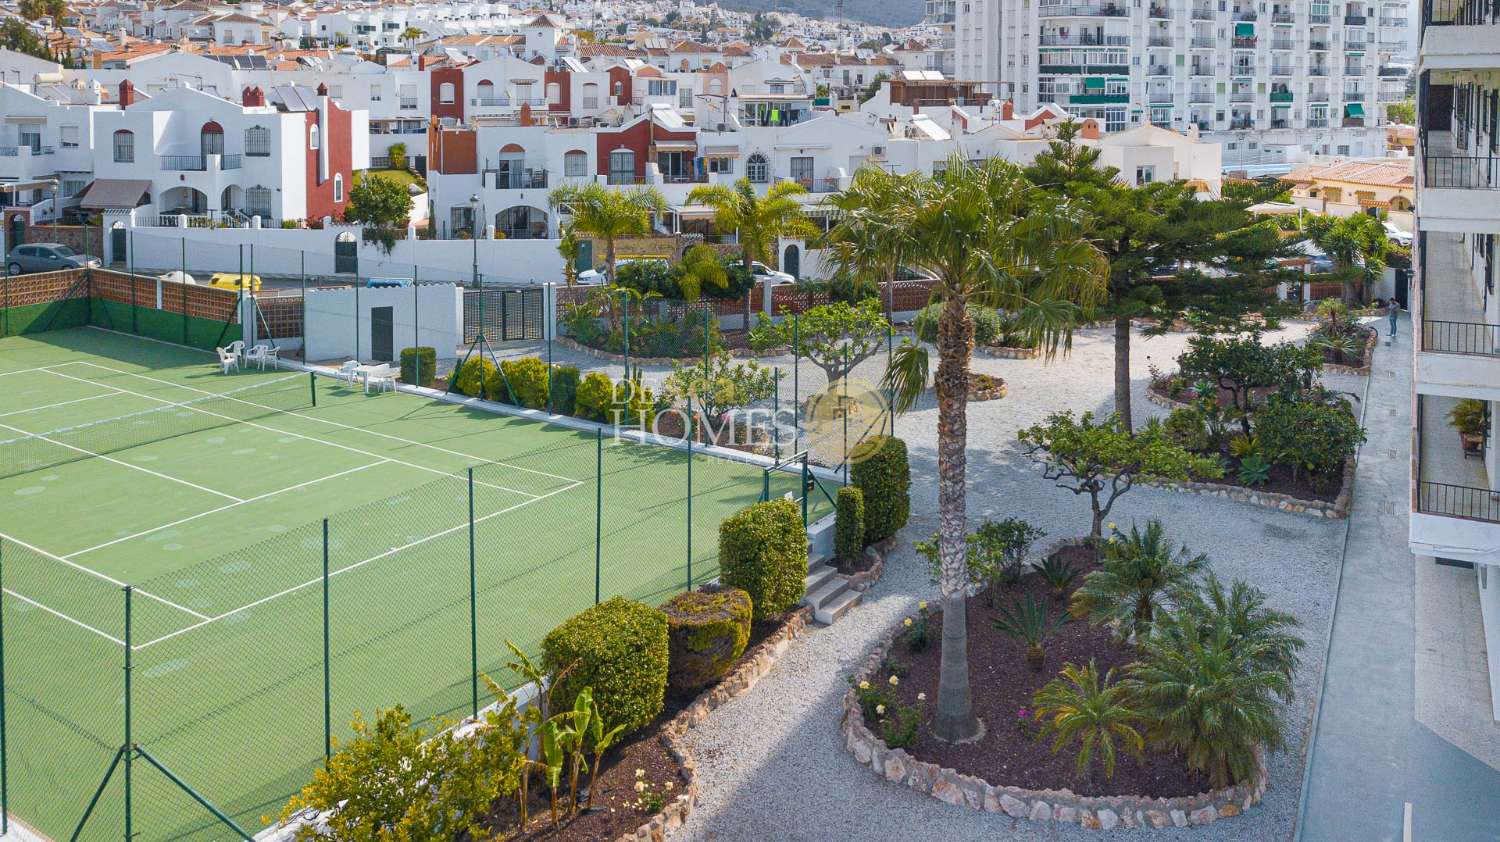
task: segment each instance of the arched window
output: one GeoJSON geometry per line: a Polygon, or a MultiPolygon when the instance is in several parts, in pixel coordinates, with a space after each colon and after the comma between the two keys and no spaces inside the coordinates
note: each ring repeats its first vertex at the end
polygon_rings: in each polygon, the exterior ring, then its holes
{"type": "Polygon", "coordinates": [[[564,175],[568,177],[587,177],[587,154],[580,150],[574,150],[566,153],[564,159],[565,168],[564,175]]]}
{"type": "Polygon", "coordinates": [[[769,180],[768,175],[768,163],[765,157],[759,153],[755,153],[748,158],[746,164],[746,176],[751,183],[765,183],[769,180]]]}
{"type": "Polygon", "coordinates": [[[560,86],[557,82],[547,83],[546,90],[546,96],[548,105],[561,103],[561,91],[560,86]]]}
{"type": "Polygon", "coordinates": [[[494,105],[494,87],[492,82],[488,80],[484,80],[479,82],[476,89],[476,93],[479,106],[494,105]]]}
{"type": "Polygon", "coordinates": [[[203,126],[200,132],[200,153],[205,156],[210,155],[222,155],[224,151],[224,137],[222,127],[217,122],[211,121],[203,126]]]}
{"type": "Polygon", "coordinates": [[[251,157],[268,157],[270,153],[270,135],[268,129],[262,126],[252,126],[244,130],[244,155],[251,157]]]}
{"type": "Polygon", "coordinates": [[[585,109],[596,109],[600,106],[599,97],[599,84],[591,82],[586,82],[582,88],[582,107],[585,109]]]}
{"type": "Polygon", "coordinates": [[[315,124],[309,128],[309,149],[314,150],[319,149],[320,145],[319,127],[315,124]]]}
{"type": "Polygon", "coordinates": [[[723,91],[723,84],[721,80],[717,78],[713,78],[709,82],[708,90],[710,94],[717,95],[721,95],[723,91]]]}
{"type": "Polygon", "coordinates": [[[440,104],[453,104],[455,97],[455,87],[453,83],[449,82],[442,82],[439,88],[439,96],[440,104]]]}
{"type": "Polygon", "coordinates": [[[610,184],[633,184],[636,178],[635,161],[635,153],[628,149],[618,149],[610,153],[609,162],[609,174],[608,178],[610,184]]]}
{"type": "Polygon", "coordinates": [[[340,174],[335,174],[333,190],[333,199],[335,203],[339,203],[344,200],[343,179],[341,172],[340,174]]]}
{"type": "Polygon", "coordinates": [[[113,160],[118,163],[134,163],[134,137],[133,132],[126,130],[119,130],[113,133],[113,160]]]}

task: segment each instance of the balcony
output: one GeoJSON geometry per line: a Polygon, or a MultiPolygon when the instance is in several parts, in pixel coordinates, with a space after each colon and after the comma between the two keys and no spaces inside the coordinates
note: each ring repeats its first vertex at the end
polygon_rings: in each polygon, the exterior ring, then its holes
{"type": "Polygon", "coordinates": [[[1153,4],[1149,9],[1149,17],[1154,18],[1170,18],[1170,12],[1167,6],[1153,4]]]}
{"type": "Polygon", "coordinates": [[[1327,128],[1329,124],[1328,118],[1309,118],[1306,122],[1306,126],[1309,128],[1327,128]]]}
{"type": "Polygon", "coordinates": [[[1366,65],[1360,64],[1346,64],[1343,69],[1343,75],[1348,76],[1360,76],[1364,74],[1366,65]]]}
{"type": "Polygon", "coordinates": [[[1353,117],[1345,116],[1342,121],[1341,126],[1347,128],[1362,128],[1367,127],[1367,120],[1363,117],[1353,117]]]}
{"type": "Polygon", "coordinates": [[[1253,121],[1250,117],[1231,119],[1229,128],[1232,130],[1248,130],[1253,128],[1253,121]]]}
{"type": "Polygon", "coordinates": [[[1193,65],[1190,70],[1190,75],[1197,77],[1209,77],[1213,76],[1215,72],[1213,66],[1209,65],[1193,65]]]}
{"type": "Polygon", "coordinates": [[[1257,13],[1253,9],[1241,11],[1237,9],[1232,16],[1235,21],[1248,22],[1253,22],[1257,20],[1257,13]]]}
{"type": "Polygon", "coordinates": [[[1214,49],[1217,45],[1217,40],[1212,37],[1200,37],[1196,36],[1191,39],[1191,47],[1195,49],[1214,49]]]}
{"type": "Polygon", "coordinates": [[[1307,48],[1311,51],[1329,51],[1328,42],[1320,40],[1310,40],[1307,48]]]}
{"type": "Polygon", "coordinates": [[[1350,15],[1346,14],[1343,20],[1345,26],[1364,26],[1367,22],[1367,17],[1362,15],[1350,15]]]}
{"type": "Polygon", "coordinates": [[[1230,94],[1230,102],[1253,102],[1255,98],[1254,92],[1246,90],[1244,91],[1235,91],[1230,94]]]}
{"type": "Polygon", "coordinates": [[[1171,69],[1165,66],[1156,65],[1148,68],[1147,76],[1167,76],[1171,74],[1171,69]]]}
{"type": "Polygon", "coordinates": [[[1148,102],[1154,105],[1158,105],[1162,104],[1169,105],[1174,102],[1174,94],[1169,90],[1165,91],[1151,91],[1148,95],[1148,102]]]}
{"type": "Polygon", "coordinates": [[[1148,37],[1148,45],[1154,47],[1171,47],[1173,43],[1172,35],[1168,34],[1153,34],[1148,37]]]}
{"type": "Polygon", "coordinates": [[[1306,72],[1308,76],[1315,77],[1325,77],[1329,75],[1329,68],[1326,66],[1315,66],[1313,67],[1309,67],[1306,72]]]}
{"type": "Polygon", "coordinates": [[[1500,9],[1496,9],[1489,0],[1424,0],[1421,9],[1421,24],[1424,30],[1428,26],[1448,26],[1452,25],[1465,26],[1492,24],[1500,20],[1500,9]]]}
{"type": "Polygon", "coordinates": [[[1280,51],[1289,51],[1294,49],[1294,42],[1289,39],[1275,39],[1271,42],[1270,49],[1280,51]]]}
{"type": "Polygon", "coordinates": [[[549,185],[549,172],[544,169],[510,169],[506,170],[492,169],[485,169],[484,174],[485,184],[496,189],[546,189],[549,185]]]}
{"type": "Polygon", "coordinates": [[[1189,102],[1195,104],[1200,104],[1213,103],[1215,99],[1214,93],[1210,91],[1194,91],[1189,94],[1189,102]]]}
{"type": "Polygon", "coordinates": [[[1274,119],[1270,121],[1270,129],[1286,129],[1290,128],[1290,121],[1286,119],[1274,119]]]}
{"type": "Polygon", "coordinates": [[[1293,67],[1290,65],[1273,65],[1270,71],[1271,76],[1289,76],[1293,75],[1293,67]]]}
{"type": "Polygon", "coordinates": [[[1295,14],[1292,12],[1272,12],[1272,22],[1276,24],[1291,24],[1295,22],[1295,14]]]}
{"type": "Polygon", "coordinates": [[[1448,415],[1459,401],[1455,397],[1420,393],[1418,402],[1417,446],[1418,450],[1416,511],[1423,514],[1500,524],[1500,493],[1492,489],[1486,466],[1485,452],[1494,444],[1487,436],[1466,442],[1449,422],[1448,415]]]}
{"type": "Polygon", "coordinates": [[[1040,46],[1129,46],[1129,35],[1100,35],[1093,33],[1079,33],[1066,35],[1054,32],[1041,34],[1039,41],[1040,46]]]}
{"type": "Polygon", "coordinates": [[[1052,4],[1040,6],[1038,11],[1039,17],[1124,17],[1127,13],[1127,7],[1114,3],[1104,4],[1052,4]]]}
{"type": "Polygon", "coordinates": [[[1383,78],[1404,78],[1409,75],[1409,69],[1402,67],[1381,67],[1378,72],[1378,75],[1383,78]]]}
{"type": "Polygon", "coordinates": [[[1408,20],[1405,18],[1379,18],[1379,25],[1382,27],[1405,29],[1408,25],[1408,20]]]}
{"type": "Polygon", "coordinates": [[[1128,93],[1096,93],[1094,94],[1074,94],[1069,97],[1069,104],[1080,105],[1127,104],[1131,100],[1128,93]]]}
{"type": "Polygon", "coordinates": [[[399,97],[399,108],[402,110],[416,110],[418,107],[418,97],[399,97]]]}
{"type": "Polygon", "coordinates": [[[1210,21],[1214,20],[1215,12],[1211,7],[1194,7],[1190,13],[1191,20],[1197,20],[1210,21]]]}
{"type": "Polygon", "coordinates": [[[207,172],[214,158],[218,158],[218,170],[236,170],[242,168],[242,157],[238,154],[231,155],[178,155],[158,156],[159,169],[163,171],[176,172],[207,172]]]}
{"type": "Polygon", "coordinates": [[[1327,14],[1318,14],[1314,13],[1309,15],[1309,24],[1314,25],[1327,25],[1331,23],[1331,16],[1327,14]]]}
{"type": "Polygon", "coordinates": [[[20,157],[23,150],[27,150],[32,157],[51,155],[55,154],[55,148],[51,146],[34,146],[27,145],[23,146],[0,146],[0,157],[20,157]]]}
{"type": "Polygon", "coordinates": [[[1295,95],[1290,91],[1272,91],[1269,96],[1270,103],[1292,103],[1295,95]]]}
{"type": "Polygon", "coordinates": [[[1256,46],[1257,38],[1253,36],[1245,37],[1237,37],[1232,38],[1232,47],[1239,49],[1252,49],[1256,46]]]}

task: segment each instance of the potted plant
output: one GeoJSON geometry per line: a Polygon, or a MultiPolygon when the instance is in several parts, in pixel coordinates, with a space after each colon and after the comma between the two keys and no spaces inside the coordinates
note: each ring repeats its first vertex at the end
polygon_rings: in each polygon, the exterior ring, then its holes
{"type": "Polygon", "coordinates": [[[1449,423],[1460,433],[1463,452],[1467,455],[1482,454],[1484,447],[1484,434],[1487,421],[1485,403],[1477,399],[1463,399],[1458,401],[1448,414],[1449,423]]]}

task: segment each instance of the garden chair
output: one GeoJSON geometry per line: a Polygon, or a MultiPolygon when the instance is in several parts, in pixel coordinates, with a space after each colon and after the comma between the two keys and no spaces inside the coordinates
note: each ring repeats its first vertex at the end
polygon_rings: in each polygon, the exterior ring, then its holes
{"type": "Polygon", "coordinates": [[[239,364],[239,359],[237,355],[229,349],[222,347],[215,348],[222,374],[227,374],[232,370],[238,370],[239,364]]]}

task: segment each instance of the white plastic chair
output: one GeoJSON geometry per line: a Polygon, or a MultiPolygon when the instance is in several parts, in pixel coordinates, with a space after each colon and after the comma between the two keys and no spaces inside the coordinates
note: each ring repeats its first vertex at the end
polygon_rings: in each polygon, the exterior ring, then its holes
{"type": "Polygon", "coordinates": [[[360,365],[357,360],[348,360],[341,364],[339,368],[335,373],[335,378],[347,382],[351,387],[360,365]]]}
{"type": "Polygon", "coordinates": [[[279,348],[272,346],[261,344],[249,349],[245,354],[246,363],[255,361],[260,369],[264,370],[268,362],[275,362],[279,360],[279,348]]]}
{"type": "Polygon", "coordinates": [[[238,358],[244,358],[245,352],[245,343],[241,340],[235,340],[224,347],[226,351],[233,354],[238,358]]]}
{"type": "Polygon", "coordinates": [[[239,364],[239,359],[237,355],[229,349],[217,346],[215,350],[217,354],[222,373],[227,375],[232,370],[238,370],[239,364]]]}
{"type": "Polygon", "coordinates": [[[394,371],[389,364],[378,364],[364,367],[364,391],[368,394],[372,388],[382,391],[389,389],[394,389],[394,371]]]}

